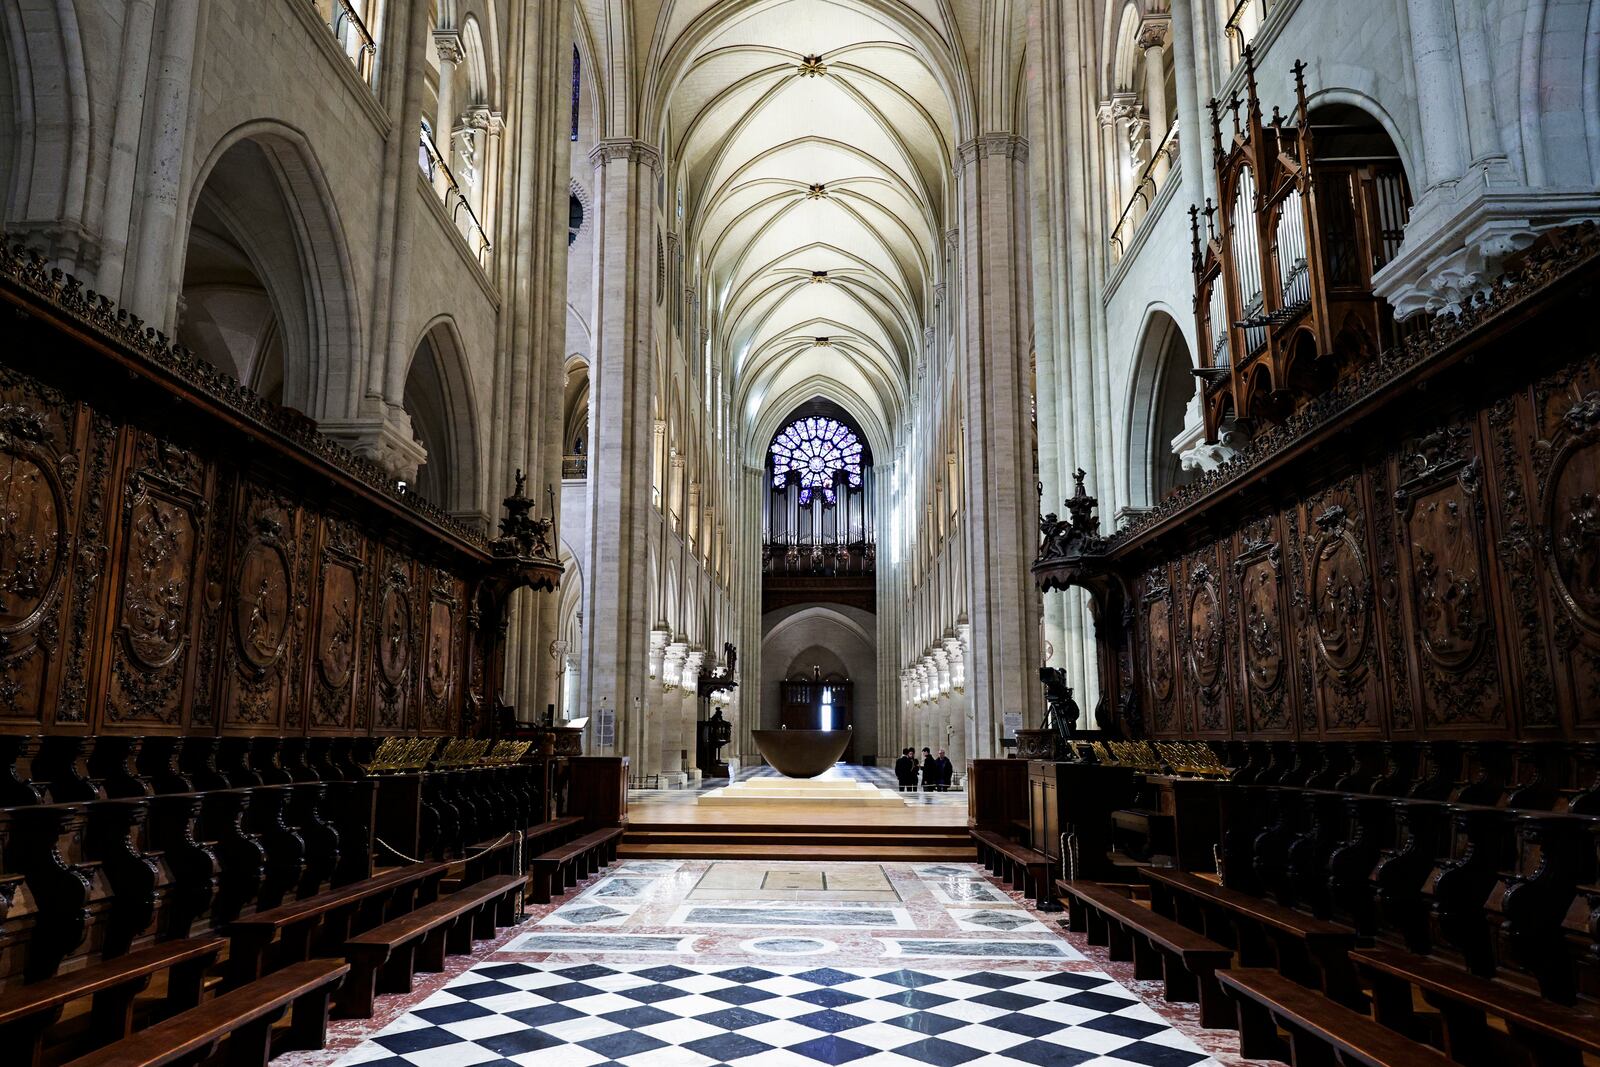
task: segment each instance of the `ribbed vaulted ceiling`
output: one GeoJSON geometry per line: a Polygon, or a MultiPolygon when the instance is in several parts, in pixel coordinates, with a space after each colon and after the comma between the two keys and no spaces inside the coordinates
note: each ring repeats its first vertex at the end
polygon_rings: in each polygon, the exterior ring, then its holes
{"type": "MultiPolygon", "coordinates": [[[[750,434],[766,431],[794,405],[822,394],[851,410],[880,442],[903,412],[924,326],[930,321],[936,259],[940,254],[956,129],[946,92],[904,27],[872,12],[873,5],[842,0],[790,0],[762,5],[701,35],[668,97],[668,136],[683,179],[683,226],[688,252],[710,276],[706,296],[719,328],[712,345],[731,367],[735,404],[750,434]]],[[[690,13],[674,10],[674,24],[694,27],[690,13]]]]}

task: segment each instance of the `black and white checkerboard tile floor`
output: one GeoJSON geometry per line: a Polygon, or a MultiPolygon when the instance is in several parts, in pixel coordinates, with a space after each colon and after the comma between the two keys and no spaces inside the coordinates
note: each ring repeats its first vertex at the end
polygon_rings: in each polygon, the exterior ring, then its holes
{"type": "Polygon", "coordinates": [[[1193,1067],[1209,1057],[1110,977],[1095,972],[987,971],[871,968],[485,963],[467,972],[338,1061],[380,1067],[473,1067],[477,1065],[675,1067],[808,1067],[850,1064],[856,1067],[1014,1067],[1193,1067]]]}

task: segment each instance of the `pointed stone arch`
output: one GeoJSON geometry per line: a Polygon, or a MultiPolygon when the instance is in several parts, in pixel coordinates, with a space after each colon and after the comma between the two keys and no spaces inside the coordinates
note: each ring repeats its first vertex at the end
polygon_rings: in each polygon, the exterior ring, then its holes
{"type": "Polygon", "coordinates": [[[470,520],[483,521],[487,510],[481,497],[478,420],[470,370],[458,329],[450,316],[440,315],[427,324],[414,348],[406,379],[403,405],[411,421],[413,432],[427,451],[427,458],[419,469],[415,485],[417,491],[448,511],[470,520]]]}
{"type": "MultiPolygon", "coordinates": [[[[283,339],[283,402],[319,419],[347,415],[365,381],[361,320],[353,270],[335,202],[312,147],[300,131],[276,121],[262,120],[237,126],[214,145],[197,172],[182,237],[185,247],[181,278],[184,297],[224,278],[258,288],[268,302],[283,339]]],[[[228,369],[216,348],[200,345],[196,353],[228,369]]],[[[179,336],[188,344],[183,322],[180,316],[179,336]]]]}
{"type": "Polygon", "coordinates": [[[1146,316],[1134,362],[1128,399],[1127,476],[1130,502],[1137,507],[1151,507],[1189,478],[1173,452],[1172,442],[1184,429],[1197,384],[1191,373],[1194,363],[1186,340],[1170,308],[1152,307],[1146,316]]]}

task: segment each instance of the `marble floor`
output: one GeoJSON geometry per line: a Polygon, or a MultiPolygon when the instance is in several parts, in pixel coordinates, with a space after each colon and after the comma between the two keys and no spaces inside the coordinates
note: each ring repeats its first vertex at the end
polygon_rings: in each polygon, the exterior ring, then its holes
{"type": "Polygon", "coordinates": [[[1060,915],[1040,913],[973,863],[797,863],[760,861],[630,860],[615,865],[554,905],[531,908],[527,920],[438,975],[419,975],[412,994],[381,997],[374,1019],[333,1023],[326,1051],[283,1056],[282,1067],[370,1064],[382,1067],[472,1067],[483,1065],[674,1067],[804,1067],[814,1065],[973,1067],[1240,1067],[1235,1032],[1201,1030],[1194,1006],[1162,1003],[1159,983],[1133,981],[1130,965],[1113,963],[1060,925],[1060,915]]]}

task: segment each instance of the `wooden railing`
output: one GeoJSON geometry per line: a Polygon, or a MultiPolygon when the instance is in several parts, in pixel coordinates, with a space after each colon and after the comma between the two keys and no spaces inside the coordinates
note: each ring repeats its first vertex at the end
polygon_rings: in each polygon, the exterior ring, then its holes
{"type": "Polygon", "coordinates": [[[562,479],[567,480],[586,480],[588,467],[586,455],[564,455],[562,467],[562,479]]]}
{"type": "Polygon", "coordinates": [[[476,214],[429,130],[425,125],[419,128],[419,142],[421,150],[419,165],[444,204],[451,222],[472,250],[480,265],[487,268],[492,245],[476,214]]]}

